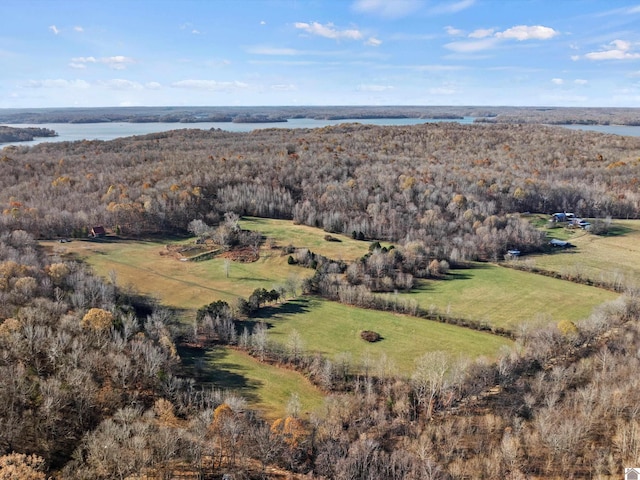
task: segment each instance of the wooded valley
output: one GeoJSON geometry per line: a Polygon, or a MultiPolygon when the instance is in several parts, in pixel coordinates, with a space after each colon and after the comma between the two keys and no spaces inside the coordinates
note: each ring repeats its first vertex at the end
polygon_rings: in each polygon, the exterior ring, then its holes
{"type": "Polygon", "coordinates": [[[310,272],[298,286],[305,296],[421,317],[417,303],[383,296],[409,293],[420,279],[444,280],[450,268],[471,266],[475,262],[501,263],[510,249],[525,255],[550,251],[547,234],[526,215],[568,212],[593,219],[594,235],[605,232],[612,219],[640,219],[640,139],[538,125],[434,123],[407,127],[375,127],[353,123],[318,129],[269,129],[243,133],[189,129],[115,140],[53,143],[1,149],[0,159],[0,478],[223,478],[402,479],[499,478],[619,478],[623,468],[640,460],[640,413],[635,399],[639,387],[640,291],[634,282],[599,285],[621,295],[580,322],[557,321],[500,330],[469,322],[464,328],[483,328],[512,341],[497,357],[455,358],[433,350],[416,359],[412,375],[387,374],[383,368],[357,368],[300,347],[300,342],[269,348],[261,308],[301,296],[297,286],[257,290],[233,304],[204,299],[193,329],[180,320],[182,314],[112,278],[98,278],[85,264],[39,244],[40,240],[85,241],[92,228],[102,226],[110,235],[104,240],[200,237],[226,250],[243,247],[257,256],[269,238],[240,228],[241,216],[283,219],[324,230],[326,242],[340,242],[339,234],[370,245],[355,261],[283,246],[289,265],[310,272]],[[240,395],[201,385],[186,374],[179,350],[195,345],[204,334],[211,350],[227,344],[265,362],[302,373],[327,396],[321,410],[303,416],[293,394],[285,416],[272,420],[251,409],[240,395]]]}

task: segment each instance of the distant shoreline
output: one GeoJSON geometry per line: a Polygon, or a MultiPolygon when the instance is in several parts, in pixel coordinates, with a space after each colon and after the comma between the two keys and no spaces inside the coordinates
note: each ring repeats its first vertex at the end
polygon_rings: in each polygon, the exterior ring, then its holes
{"type": "Polygon", "coordinates": [[[284,123],[291,119],[336,120],[407,119],[444,120],[457,120],[472,116],[477,123],[575,125],[607,125],[640,126],[640,108],[524,107],[476,106],[300,106],[257,107],[129,107],[10,109],[0,109],[0,124],[92,123],[237,123],[284,123]]]}

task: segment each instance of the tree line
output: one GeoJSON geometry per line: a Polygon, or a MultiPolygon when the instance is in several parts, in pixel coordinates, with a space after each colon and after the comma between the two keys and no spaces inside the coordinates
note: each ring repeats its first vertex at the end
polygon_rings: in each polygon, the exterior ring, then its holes
{"type": "Polygon", "coordinates": [[[454,262],[477,259],[499,259],[509,249],[533,251],[542,247],[544,237],[517,213],[571,211],[585,217],[637,218],[639,211],[637,164],[640,153],[640,139],[538,126],[431,124],[409,127],[376,127],[353,124],[313,130],[262,130],[243,134],[218,131],[182,130],[106,142],[94,141],[40,145],[3,150],[1,161],[0,221],[6,228],[27,230],[39,237],[70,237],[100,224],[129,236],[153,232],[183,232],[194,219],[215,226],[225,213],[292,219],[296,222],[350,235],[355,231],[367,238],[420,244],[432,258],[454,262]]]}

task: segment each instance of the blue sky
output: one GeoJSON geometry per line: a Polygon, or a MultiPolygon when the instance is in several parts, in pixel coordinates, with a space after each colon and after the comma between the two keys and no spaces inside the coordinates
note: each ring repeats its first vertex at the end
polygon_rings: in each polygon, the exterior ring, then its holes
{"type": "Polygon", "coordinates": [[[192,105],[494,105],[640,107],[640,2],[603,0],[120,0],[0,0],[0,108],[192,105]]]}

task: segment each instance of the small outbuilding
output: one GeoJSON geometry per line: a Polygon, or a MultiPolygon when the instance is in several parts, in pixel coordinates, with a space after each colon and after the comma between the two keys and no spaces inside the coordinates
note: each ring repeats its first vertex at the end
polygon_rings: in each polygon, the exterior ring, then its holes
{"type": "Polygon", "coordinates": [[[572,221],[575,217],[574,213],[566,212],[558,212],[553,214],[552,213],[550,221],[557,222],[568,222],[572,221]]]}
{"type": "Polygon", "coordinates": [[[572,244],[567,241],[565,241],[559,240],[554,238],[549,241],[549,245],[553,247],[560,248],[568,248],[573,246],[572,244]]]}
{"type": "Polygon", "coordinates": [[[102,226],[95,226],[91,229],[90,234],[90,236],[94,238],[102,237],[106,236],[106,231],[104,227],[102,226]]]}

